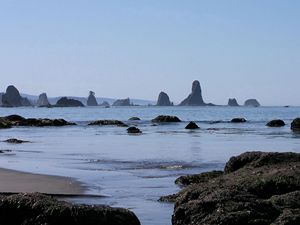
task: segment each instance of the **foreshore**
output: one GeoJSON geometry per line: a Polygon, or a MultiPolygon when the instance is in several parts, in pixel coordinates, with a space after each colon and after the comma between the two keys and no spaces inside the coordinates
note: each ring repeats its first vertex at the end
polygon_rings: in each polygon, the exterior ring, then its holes
{"type": "Polygon", "coordinates": [[[77,195],[82,195],[85,189],[83,186],[83,184],[71,178],[65,177],[45,175],[35,174],[18,171],[0,168],[0,193],[4,194],[7,193],[30,193],[37,192],[52,195],[64,195],[68,196],[77,195]]]}

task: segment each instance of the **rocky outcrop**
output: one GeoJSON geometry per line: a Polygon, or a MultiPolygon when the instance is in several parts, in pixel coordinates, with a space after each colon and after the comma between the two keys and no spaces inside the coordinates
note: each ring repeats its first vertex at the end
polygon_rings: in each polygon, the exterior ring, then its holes
{"type": "Polygon", "coordinates": [[[103,126],[113,126],[128,127],[128,125],[127,125],[121,121],[117,120],[99,120],[92,122],[87,125],[96,126],[94,125],[103,126]]]}
{"type": "Polygon", "coordinates": [[[155,105],[160,106],[170,106],[174,105],[170,102],[169,96],[164,92],[160,92],[159,96],[158,97],[157,104],[155,105]]]}
{"type": "Polygon", "coordinates": [[[127,120],[133,121],[137,121],[142,120],[138,117],[132,117],[127,120]]]}
{"type": "Polygon", "coordinates": [[[49,101],[48,100],[47,94],[45,93],[41,93],[43,94],[40,94],[38,98],[37,105],[39,107],[49,107],[50,105],[49,101]]]}
{"type": "Polygon", "coordinates": [[[249,225],[275,225],[300,224],[300,153],[279,153],[257,152],[248,152],[236,157],[232,157],[226,165],[223,173],[219,172],[208,173],[200,175],[195,179],[190,179],[190,177],[182,177],[180,182],[189,185],[177,194],[161,198],[161,200],[168,201],[175,201],[174,213],[172,219],[172,225],[203,225],[223,224],[238,225],[242,224],[249,225]]]}
{"type": "Polygon", "coordinates": [[[60,126],[77,125],[74,123],[68,122],[63,119],[49,119],[45,118],[43,119],[29,118],[27,119],[18,115],[9,115],[11,116],[1,117],[0,118],[0,128],[10,128],[14,126],[33,126],[37,127],[54,126],[60,126]]]}
{"type": "Polygon", "coordinates": [[[239,106],[239,105],[236,99],[234,98],[231,99],[231,97],[228,101],[228,106],[230,106],[234,107],[239,106]]]}
{"type": "Polygon", "coordinates": [[[281,127],[285,126],[285,122],[282,120],[278,119],[276,120],[272,120],[266,124],[266,126],[271,127],[281,127]]]}
{"type": "Polygon", "coordinates": [[[95,97],[95,93],[92,91],[90,91],[89,94],[87,101],[87,106],[97,106],[98,105],[97,101],[95,97]]]}
{"type": "Polygon", "coordinates": [[[107,101],[103,101],[99,106],[105,107],[108,108],[110,107],[110,105],[107,101]]]}
{"type": "Polygon", "coordinates": [[[130,99],[128,98],[124,99],[120,99],[115,101],[112,105],[113,106],[131,106],[130,99]]]}
{"type": "Polygon", "coordinates": [[[259,107],[260,105],[260,103],[255,99],[249,99],[245,101],[244,106],[253,107],[259,107]]]}
{"type": "Polygon", "coordinates": [[[181,122],[181,120],[176,116],[162,115],[157,116],[156,118],[152,119],[152,122],[156,123],[160,123],[175,122],[181,122]]]}
{"type": "Polygon", "coordinates": [[[28,99],[22,97],[17,89],[17,88],[12,85],[11,85],[7,87],[6,91],[2,96],[2,106],[7,107],[17,107],[26,106],[30,106],[32,105],[28,99]]]}
{"type": "Polygon", "coordinates": [[[191,121],[185,128],[186,129],[199,129],[199,127],[195,122],[191,121]]]}
{"type": "Polygon", "coordinates": [[[198,80],[195,80],[192,84],[192,93],[178,105],[183,106],[204,106],[206,105],[203,100],[202,96],[202,92],[201,88],[200,83],[198,80]]]}
{"type": "Polygon", "coordinates": [[[142,132],[139,128],[132,126],[133,127],[129,127],[127,130],[128,133],[131,134],[141,134],[142,132]]]}
{"type": "Polygon", "coordinates": [[[72,99],[70,99],[66,97],[62,97],[62,98],[58,100],[55,106],[58,107],[84,107],[83,103],[78,100],[72,99]]]}
{"type": "Polygon", "coordinates": [[[0,224],[11,225],[42,225],[40,224],[55,225],[61,224],[68,225],[140,225],[140,222],[134,213],[126,209],[118,208],[114,208],[102,205],[77,205],[62,201],[59,201],[51,197],[35,193],[33,194],[19,194],[7,196],[0,196],[0,224]]]}
{"type": "Polygon", "coordinates": [[[230,121],[233,123],[244,123],[248,121],[244,118],[234,118],[230,121]]]}
{"type": "Polygon", "coordinates": [[[293,120],[291,124],[291,130],[295,132],[300,132],[300,118],[297,118],[293,120]]]}

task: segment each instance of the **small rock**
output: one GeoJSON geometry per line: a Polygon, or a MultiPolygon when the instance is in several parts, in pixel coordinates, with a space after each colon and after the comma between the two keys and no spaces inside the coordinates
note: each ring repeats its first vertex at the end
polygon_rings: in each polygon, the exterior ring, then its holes
{"type": "Polygon", "coordinates": [[[281,127],[286,125],[284,121],[279,119],[277,120],[273,120],[267,123],[266,126],[271,127],[281,127]]]}
{"type": "Polygon", "coordinates": [[[137,121],[142,120],[138,117],[132,117],[127,120],[133,121],[137,121]]]}
{"type": "Polygon", "coordinates": [[[5,142],[12,144],[15,144],[28,143],[29,141],[20,140],[15,138],[11,138],[4,141],[5,142]]]}
{"type": "Polygon", "coordinates": [[[162,115],[158,116],[156,118],[152,119],[152,122],[157,123],[173,122],[181,122],[181,121],[178,117],[174,116],[165,115],[162,115]]]}
{"type": "Polygon", "coordinates": [[[193,122],[191,122],[184,128],[187,129],[199,129],[199,127],[196,123],[192,121],[193,122]]]}
{"type": "Polygon", "coordinates": [[[128,133],[131,134],[138,134],[142,133],[141,130],[136,127],[129,127],[127,130],[128,133]]]}
{"type": "Polygon", "coordinates": [[[235,118],[230,121],[233,123],[244,123],[248,121],[244,118],[235,118]]]}
{"type": "Polygon", "coordinates": [[[128,125],[127,125],[121,121],[117,120],[99,120],[92,122],[87,125],[92,125],[107,126],[113,126],[128,127],[128,125]]]}

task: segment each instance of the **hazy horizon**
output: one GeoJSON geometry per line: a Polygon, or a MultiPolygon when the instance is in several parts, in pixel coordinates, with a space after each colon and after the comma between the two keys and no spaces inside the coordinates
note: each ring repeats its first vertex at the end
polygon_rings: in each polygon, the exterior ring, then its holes
{"type": "Polygon", "coordinates": [[[50,96],[88,96],[88,90],[94,91],[97,97],[122,98],[129,98],[156,100],[160,91],[165,91],[173,102],[179,103],[190,93],[192,80],[200,80],[204,102],[225,105],[229,98],[236,98],[241,105],[248,98],[257,98],[262,105],[300,105],[299,93],[300,73],[300,2],[296,0],[282,1],[278,0],[248,1],[228,0],[202,1],[190,0],[185,2],[177,0],[153,1],[122,0],[103,1],[57,0],[47,1],[29,0],[27,1],[1,1],[0,6],[0,74],[1,79],[0,92],[4,92],[7,86],[11,84],[17,87],[20,92],[35,95],[45,92],[50,96]]]}

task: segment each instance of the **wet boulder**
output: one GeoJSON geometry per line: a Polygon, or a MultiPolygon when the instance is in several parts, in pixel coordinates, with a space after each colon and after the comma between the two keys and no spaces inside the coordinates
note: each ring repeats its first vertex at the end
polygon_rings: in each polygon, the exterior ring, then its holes
{"type": "Polygon", "coordinates": [[[233,123],[244,123],[248,121],[244,118],[234,118],[230,121],[233,123]]]}
{"type": "Polygon", "coordinates": [[[191,129],[189,130],[195,129],[199,129],[199,127],[195,122],[191,121],[185,128],[186,129],[191,129]]]}
{"type": "Polygon", "coordinates": [[[0,196],[0,224],[11,225],[42,225],[40,224],[54,225],[60,224],[69,225],[140,225],[140,222],[134,213],[126,209],[120,208],[114,208],[102,205],[77,205],[62,201],[59,201],[51,197],[50,197],[36,193],[32,194],[18,194],[7,196],[0,196]]]}
{"type": "Polygon", "coordinates": [[[137,121],[142,120],[138,117],[132,117],[127,120],[133,121],[137,121]]]}
{"type": "Polygon", "coordinates": [[[62,97],[62,98],[58,100],[55,106],[58,107],[84,107],[83,103],[81,101],[73,99],[70,99],[66,97],[62,97]]]}
{"type": "Polygon", "coordinates": [[[133,127],[129,127],[127,130],[128,133],[131,134],[141,134],[142,132],[139,128],[132,126],[133,127]]]}
{"type": "Polygon", "coordinates": [[[275,119],[277,120],[272,120],[267,123],[266,126],[271,127],[282,127],[286,125],[284,121],[279,119],[275,119]]]}
{"type": "Polygon", "coordinates": [[[297,132],[295,131],[300,132],[300,118],[297,118],[293,120],[291,124],[291,130],[297,132]]]}
{"type": "Polygon", "coordinates": [[[155,118],[151,120],[153,121],[151,122],[160,123],[175,122],[181,122],[181,120],[176,116],[164,115],[160,115],[155,118]]]}
{"type": "Polygon", "coordinates": [[[28,143],[29,141],[20,140],[15,138],[11,138],[4,141],[4,142],[12,144],[17,144],[28,143]]]}
{"type": "Polygon", "coordinates": [[[102,126],[113,126],[128,127],[128,125],[127,125],[121,121],[117,120],[96,120],[98,121],[94,121],[88,124],[88,125],[93,126],[97,126],[95,125],[102,126]]]}

